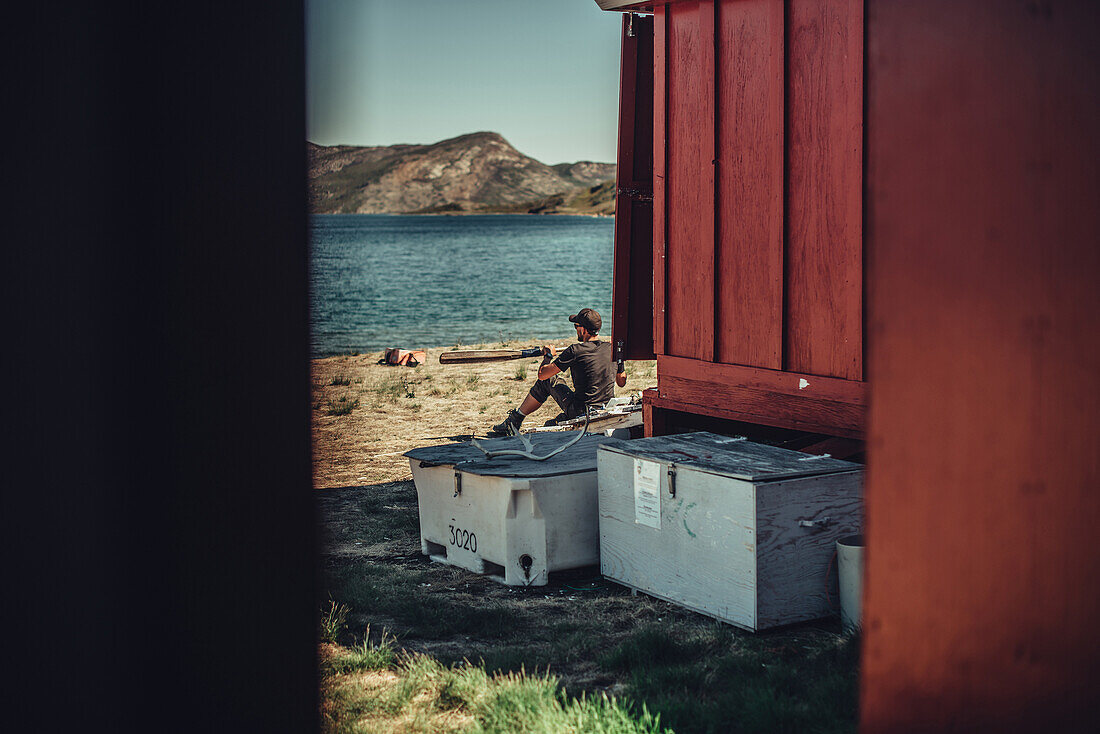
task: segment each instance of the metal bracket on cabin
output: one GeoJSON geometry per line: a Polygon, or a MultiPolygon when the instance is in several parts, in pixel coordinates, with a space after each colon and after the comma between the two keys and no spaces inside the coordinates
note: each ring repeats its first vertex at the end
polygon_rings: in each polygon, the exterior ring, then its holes
{"type": "Polygon", "coordinates": [[[670,463],[667,470],[668,482],[668,490],[671,497],[676,497],[676,488],[675,484],[676,468],[674,463],[670,463]]]}
{"type": "Polygon", "coordinates": [[[455,490],[453,496],[457,498],[461,493],[462,482],[461,477],[461,471],[456,468],[454,471],[454,482],[455,490]]]}
{"type": "Polygon", "coordinates": [[[829,517],[825,517],[818,520],[800,520],[798,524],[801,527],[823,529],[832,523],[832,519],[829,517]]]}

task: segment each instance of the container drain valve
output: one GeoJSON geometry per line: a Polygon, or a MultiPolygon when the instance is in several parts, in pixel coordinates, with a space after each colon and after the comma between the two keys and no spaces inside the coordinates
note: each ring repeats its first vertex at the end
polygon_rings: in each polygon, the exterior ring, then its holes
{"type": "Polygon", "coordinates": [[[530,570],[533,564],[533,560],[531,556],[527,554],[522,554],[519,560],[521,568],[522,567],[525,579],[530,580],[530,570]]]}

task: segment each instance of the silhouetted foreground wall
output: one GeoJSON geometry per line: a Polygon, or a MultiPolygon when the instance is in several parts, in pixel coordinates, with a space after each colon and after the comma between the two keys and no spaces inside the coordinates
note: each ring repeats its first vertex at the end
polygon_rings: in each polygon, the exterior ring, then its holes
{"type": "Polygon", "coordinates": [[[13,11],[6,24],[8,138],[5,174],[18,190],[6,196],[4,250],[7,398],[3,501],[5,582],[5,664],[16,683],[6,685],[5,716],[16,719],[10,731],[91,730],[308,732],[316,728],[314,526],[310,493],[307,254],[302,3],[49,4],[13,11]]]}

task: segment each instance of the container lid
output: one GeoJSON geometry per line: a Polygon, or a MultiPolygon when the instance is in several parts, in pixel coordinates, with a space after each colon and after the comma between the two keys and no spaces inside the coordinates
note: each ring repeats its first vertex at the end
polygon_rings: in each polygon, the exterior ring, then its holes
{"type": "MultiPolygon", "coordinates": [[[[417,448],[406,452],[404,456],[420,462],[422,466],[454,466],[463,472],[486,476],[529,478],[569,474],[596,470],[596,449],[601,444],[615,439],[603,435],[589,433],[567,449],[542,462],[515,455],[508,455],[491,458],[469,442],[417,448]]],[[[524,434],[532,442],[534,455],[544,456],[577,437],[578,431],[524,434]]],[[[490,452],[507,450],[524,451],[525,447],[517,437],[477,440],[481,446],[490,452]]]]}
{"type": "Polygon", "coordinates": [[[602,445],[601,449],[712,473],[750,481],[763,481],[829,474],[863,469],[862,465],[829,457],[819,456],[705,432],[699,432],[632,440],[613,439],[602,445]]]}

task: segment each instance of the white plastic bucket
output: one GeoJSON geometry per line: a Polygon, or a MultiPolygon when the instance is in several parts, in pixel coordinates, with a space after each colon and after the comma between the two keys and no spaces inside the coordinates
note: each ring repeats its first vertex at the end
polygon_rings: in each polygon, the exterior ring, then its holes
{"type": "Polygon", "coordinates": [[[838,565],[838,577],[842,627],[847,632],[858,628],[860,624],[861,596],[864,539],[862,535],[853,535],[841,538],[836,542],[838,565]]]}

